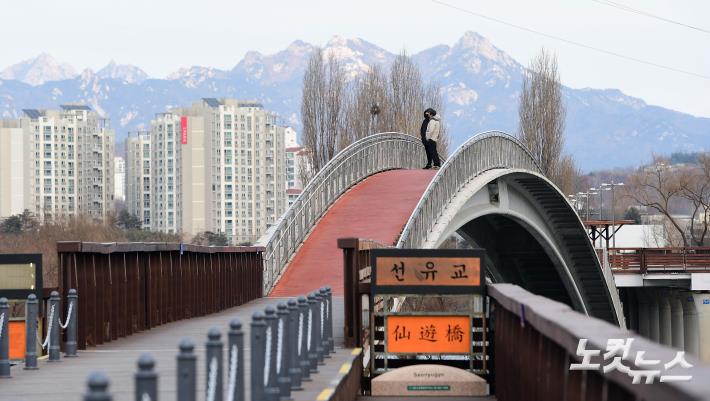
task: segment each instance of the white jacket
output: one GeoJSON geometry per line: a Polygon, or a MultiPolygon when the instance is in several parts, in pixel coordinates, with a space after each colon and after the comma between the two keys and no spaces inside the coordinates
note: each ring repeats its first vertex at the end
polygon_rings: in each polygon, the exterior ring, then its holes
{"type": "Polygon", "coordinates": [[[438,141],[440,134],[440,120],[439,116],[432,116],[429,121],[427,125],[426,135],[426,139],[429,140],[438,141]]]}

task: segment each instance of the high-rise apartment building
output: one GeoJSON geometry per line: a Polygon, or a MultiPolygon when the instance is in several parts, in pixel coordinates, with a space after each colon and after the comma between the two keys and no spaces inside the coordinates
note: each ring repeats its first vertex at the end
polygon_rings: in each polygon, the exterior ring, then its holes
{"type": "Polygon", "coordinates": [[[151,149],[150,134],[147,132],[137,132],[135,133],[129,133],[125,143],[126,153],[126,174],[125,178],[126,198],[126,207],[128,212],[140,218],[142,222],[142,228],[147,229],[151,229],[151,149]]]}
{"type": "Polygon", "coordinates": [[[114,157],[114,200],[125,201],[125,159],[122,157],[114,157]]]}
{"type": "Polygon", "coordinates": [[[28,143],[24,139],[24,132],[22,128],[20,120],[0,120],[0,219],[12,215],[22,213],[25,208],[25,195],[29,187],[25,178],[28,168],[28,143]]]}
{"type": "MultiPolygon", "coordinates": [[[[5,121],[4,125],[12,125],[22,127],[22,145],[14,141],[14,147],[24,149],[22,163],[27,167],[24,171],[23,208],[37,215],[41,220],[62,218],[79,215],[85,215],[98,220],[105,220],[112,207],[113,197],[113,162],[114,138],[112,130],[108,128],[108,121],[84,105],[62,105],[59,110],[44,110],[30,109],[24,110],[21,119],[5,121]]],[[[0,175],[6,175],[5,171],[0,171],[0,175]]]]}
{"type": "MultiPolygon", "coordinates": [[[[276,115],[268,111],[259,103],[227,99],[206,98],[194,103],[190,107],[178,108],[157,115],[151,122],[150,145],[151,149],[150,204],[150,228],[158,231],[184,233],[191,237],[202,231],[224,233],[232,244],[254,241],[281,216],[286,206],[284,128],[276,124],[276,115]]],[[[135,180],[135,172],[129,168],[128,180],[135,180]]],[[[134,187],[128,186],[129,198],[133,198],[134,187]]]]}

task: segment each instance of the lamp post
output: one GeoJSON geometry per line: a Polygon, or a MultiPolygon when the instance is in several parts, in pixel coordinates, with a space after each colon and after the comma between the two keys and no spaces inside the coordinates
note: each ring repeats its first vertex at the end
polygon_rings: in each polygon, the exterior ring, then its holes
{"type": "Polygon", "coordinates": [[[590,216],[590,196],[596,195],[599,193],[595,192],[594,193],[595,188],[589,188],[585,194],[586,196],[586,219],[589,220],[590,216]]]}
{"type": "Polygon", "coordinates": [[[611,206],[612,224],[612,245],[615,249],[615,211],[614,207],[615,205],[614,188],[618,186],[624,186],[624,183],[622,182],[615,183],[612,175],[611,183],[602,183],[600,187],[604,187],[604,190],[611,190],[612,200],[611,206]]]}
{"type": "Polygon", "coordinates": [[[380,114],[380,109],[378,105],[374,103],[371,107],[370,111],[371,117],[371,126],[372,134],[375,134],[377,130],[377,119],[379,112],[380,114]]]}

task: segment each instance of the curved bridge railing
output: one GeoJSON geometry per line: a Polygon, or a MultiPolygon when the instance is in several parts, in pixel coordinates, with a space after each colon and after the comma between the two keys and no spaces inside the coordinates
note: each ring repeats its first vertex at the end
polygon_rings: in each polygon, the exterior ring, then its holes
{"type": "Polygon", "coordinates": [[[484,172],[495,168],[510,168],[526,170],[537,173],[542,173],[533,157],[521,142],[509,134],[496,131],[489,131],[477,135],[459,147],[446,161],[436,176],[429,185],[404,228],[397,245],[400,248],[415,248],[420,246],[419,241],[426,237],[428,232],[454,195],[458,191],[468,182],[484,172]]]}
{"type": "Polygon", "coordinates": [[[369,136],[355,142],[341,151],[321,169],[309,183],[294,203],[273,227],[258,241],[257,246],[264,246],[264,295],[268,293],[290,259],[319,219],[338,198],[350,187],[371,175],[387,170],[421,168],[425,161],[424,150],[419,138],[401,133],[381,133],[369,136]]]}

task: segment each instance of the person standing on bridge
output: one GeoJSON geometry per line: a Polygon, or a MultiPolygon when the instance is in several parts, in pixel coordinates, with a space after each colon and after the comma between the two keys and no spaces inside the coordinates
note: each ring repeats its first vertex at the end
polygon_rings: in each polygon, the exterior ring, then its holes
{"type": "Polygon", "coordinates": [[[433,168],[436,169],[440,168],[440,159],[437,150],[437,141],[440,135],[440,118],[436,115],[436,111],[431,108],[427,108],[424,112],[424,119],[420,131],[421,138],[424,146],[427,158],[427,163],[424,169],[428,169],[432,168],[432,161],[433,163],[433,168]]]}

